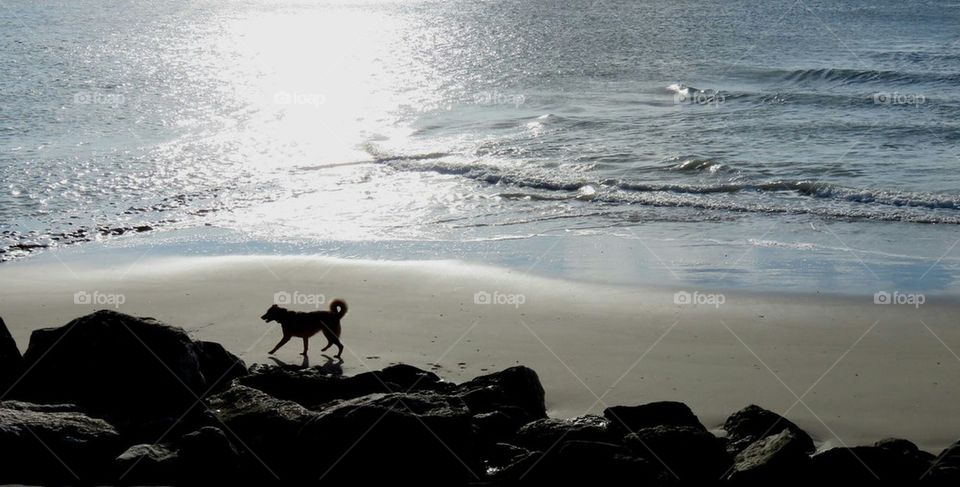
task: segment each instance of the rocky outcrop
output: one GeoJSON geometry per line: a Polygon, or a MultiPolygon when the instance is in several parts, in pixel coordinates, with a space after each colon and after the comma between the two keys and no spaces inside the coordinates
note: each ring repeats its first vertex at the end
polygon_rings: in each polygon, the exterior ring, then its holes
{"type": "Polygon", "coordinates": [[[4,394],[17,379],[21,368],[22,357],[15,341],[6,326],[2,318],[0,318],[0,394],[4,394]]]}
{"type": "Polygon", "coordinates": [[[16,483],[25,484],[75,483],[105,481],[110,478],[104,475],[112,461],[123,449],[120,436],[114,427],[102,419],[92,417],[82,412],[75,405],[37,405],[15,401],[0,402],[0,449],[3,453],[0,484],[16,483]]]}
{"type": "Polygon", "coordinates": [[[547,451],[559,446],[559,442],[574,441],[582,441],[619,443],[623,434],[611,429],[609,420],[600,416],[588,415],[575,418],[547,418],[534,421],[527,424],[518,431],[513,441],[517,445],[533,450],[547,451]]]}
{"type": "Polygon", "coordinates": [[[615,406],[605,409],[603,414],[615,426],[620,428],[626,432],[633,432],[645,428],[660,426],[669,426],[686,427],[706,431],[704,427],[688,406],[680,402],[666,401],[661,401],[633,406],[615,406]]]}
{"type": "Polygon", "coordinates": [[[922,452],[911,443],[904,440],[886,440],[872,446],[840,447],[824,451],[812,457],[812,473],[814,481],[846,482],[873,483],[878,482],[904,484],[915,483],[927,474],[932,464],[932,455],[922,452]]]}
{"type": "Polygon", "coordinates": [[[260,390],[278,398],[290,400],[312,409],[319,409],[331,401],[355,398],[370,394],[381,393],[426,391],[448,391],[455,385],[442,381],[436,374],[403,364],[389,366],[383,370],[367,372],[350,377],[330,374],[319,368],[291,368],[256,365],[251,368],[250,373],[240,379],[240,384],[260,390]]]}
{"type": "Polygon", "coordinates": [[[741,451],[754,442],[769,436],[777,435],[787,429],[793,433],[794,442],[798,442],[806,453],[812,454],[815,450],[813,441],[809,435],[792,422],[778,414],[755,405],[750,405],[729,416],[723,425],[727,433],[728,445],[728,451],[734,454],[741,451]]]}
{"type": "Polygon", "coordinates": [[[724,424],[726,436],[712,434],[686,404],[668,401],[606,408],[602,417],[548,418],[544,390],[535,371],[523,366],[513,367],[454,385],[431,372],[401,364],[344,378],[331,367],[253,366],[248,373],[238,359],[216,343],[192,341],[183,330],[149,319],[102,311],[77,319],[62,327],[35,331],[23,358],[0,325],[0,360],[27,374],[12,392],[24,401],[0,401],[0,483],[172,485],[197,484],[351,484],[392,483],[426,485],[533,485],[583,483],[606,485],[757,485],[858,483],[952,485],[960,484],[960,441],[935,457],[903,439],[887,439],[870,446],[835,448],[813,455],[813,439],[792,422],[758,406],[749,406],[731,415],[724,424]]]}
{"type": "Polygon", "coordinates": [[[640,429],[626,436],[624,440],[636,456],[646,459],[650,463],[664,469],[668,477],[686,484],[696,484],[714,482],[722,478],[731,465],[731,460],[726,452],[722,441],[704,429],[690,426],[660,425],[640,429]]]}
{"type": "Polygon", "coordinates": [[[803,481],[809,474],[811,461],[807,451],[807,443],[790,429],[783,429],[777,434],[766,436],[752,443],[737,454],[730,469],[728,479],[731,483],[745,485],[768,485],[788,479],[792,481],[803,481]]]}
{"type": "Polygon", "coordinates": [[[12,397],[38,403],[73,403],[90,410],[112,415],[141,418],[164,417],[179,417],[198,405],[198,398],[230,379],[241,374],[245,367],[242,362],[219,345],[193,341],[182,329],[166,325],[149,318],[139,318],[108,310],[102,310],[74,320],[61,327],[40,329],[33,332],[28,348],[23,357],[23,368],[29,371],[13,391],[12,397]]]}

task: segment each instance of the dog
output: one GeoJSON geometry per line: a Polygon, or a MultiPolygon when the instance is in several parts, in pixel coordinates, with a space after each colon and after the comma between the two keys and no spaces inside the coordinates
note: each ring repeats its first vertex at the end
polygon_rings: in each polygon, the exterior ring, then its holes
{"type": "Polygon", "coordinates": [[[335,299],[330,304],[329,311],[320,311],[304,312],[288,310],[273,304],[261,318],[266,322],[276,321],[281,325],[283,336],[280,341],[268,354],[273,354],[293,337],[299,337],[303,339],[303,356],[307,356],[309,338],[319,332],[323,333],[328,343],[321,351],[325,351],[333,345],[338,347],[337,359],[341,357],[343,346],[340,340],[341,328],[341,320],[348,310],[346,302],[340,299],[335,299]]]}

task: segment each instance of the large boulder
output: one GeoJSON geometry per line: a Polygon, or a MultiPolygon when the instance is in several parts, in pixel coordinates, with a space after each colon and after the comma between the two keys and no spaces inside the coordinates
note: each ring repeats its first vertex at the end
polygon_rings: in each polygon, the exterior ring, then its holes
{"type": "Polygon", "coordinates": [[[126,484],[141,485],[175,484],[178,479],[178,453],[172,446],[163,444],[138,444],[130,447],[116,458],[114,465],[118,482],[126,484]]]}
{"type": "Polygon", "coordinates": [[[405,393],[374,394],[333,402],[321,411],[312,411],[294,402],[274,398],[256,389],[238,385],[210,399],[211,411],[243,442],[238,445],[252,470],[249,478],[263,481],[314,482],[322,478],[324,482],[396,480],[461,483],[478,478],[481,463],[476,453],[471,428],[471,414],[461,399],[428,391],[405,393]]]}
{"type": "Polygon", "coordinates": [[[132,446],[116,458],[114,465],[117,483],[138,485],[175,484],[198,484],[223,483],[242,479],[238,474],[241,466],[239,453],[223,431],[215,427],[207,426],[187,434],[171,443],[157,444],[140,444],[132,446]]]}
{"type": "Polygon", "coordinates": [[[21,365],[22,357],[15,341],[6,326],[2,318],[0,318],[0,395],[5,394],[10,386],[16,381],[21,370],[21,365]]]}
{"type": "Polygon", "coordinates": [[[36,402],[52,403],[69,402],[114,417],[180,417],[197,404],[198,399],[222,380],[237,375],[244,367],[242,361],[216,345],[195,342],[180,328],[166,325],[150,318],[139,318],[108,310],[101,310],[74,320],[61,327],[34,330],[22,364],[28,372],[14,390],[14,397],[36,402]]]}
{"type": "Polygon", "coordinates": [[[492,478],[500,485],[565,485],[574,484],[595,485],[665,485],[669,482],[663,475],[663,471],[646,460],[633,455],[630,450],[622,445],[600,442],[576,440],[565,442],[561,446],[546,453],[535,451],[515,456],[510,464],[504,468],[492,470],[492,478]]]}
{"type": "Polygon", "coordinates": [[[728,444],[727,449],[733,454],[737,453],[756,441],[768,436],[776,435],[785,430],[792,431],[796,441],[801,443],[805,452],[811,455],[815,450],[815,446],[811,437],[794,423],[780,415],[756,405],[750,405],[729,416],[723,425],[727,433],[728,444]]]}
{"type": "Polygon", "coordinates": [[[403,364],[397,364],[381,370],[363,373],[350,377],[344,377],[326,372],[322,367],[301,368],[255,365],[251,368],[250,373],[239,380],[241,384],[263,391],[277,398],[291,400],[311,409],[321,409],[328,403],[335,400],[351,399],[374,393],[381,393],[449,390],[454,385],[442,381],[436,374],[403,364]]]}
{"type": "Polygon", "coordinates": [[[641,429],[659,426],[670,426],[685,427],[706,431],[706,429],[686,404],[672,401],[662,401],[633,406],[614,406],[606,408],[602,414],[609,420],[611,424],[626,433],[634,432],[641,429]]]}
{"type": "Polygon", "coordinates": [[[788,478],[791,482],[800,481],[808,474],[811,461],[809,456],[806,452],[806,444],[792,431],[784,428],[780,433],[764,437],[751,444],[736,455],[728,477],[731,482],[738,485],[770,485],[785,482],[788,478]]]}
{"type": "Polygon", "coordinates": [[[407,482],[417,482],[458,484],[478,480],[482,471],[482,465],[472,432],[470,411],[460,398],[429,391],[411,393],[374,394],[340,402],[322,411],[304,429],[302,435],[325,440],[319,462],[314,463],[324,467],[322,473],[329,482],[361,478],[370,481],[403,480],[407,482]],[[376,461],[378,469],[367,468],[371,461],[376,461]]]}
{"type": "Polygon", "coordinates": [[[219,343],[203,341],[196,341],[193,345],[199,359],[200,371],[204,378],[206,388],[203,392],[207,394],[224,390],[233,380],[244,376],[248,373],[245,363],[236,356],[229,352],[219,343]]]}
{"type": "Polygon", "coordinates": [[[72,405],[37,405],[16,401],[0,401],[0,450],[2,454],[0,473],[0,484],[91,484],[104,482],[109,479],[105,476],[112,461],[123,449],[118,432],[106,421],[88,416],[72,405]]]}
{"type": "Polygon", "coordinates": [[[514,444],[533,450],[547,451],[559,447],[561,442],[574,441],[587,441],[605,443],[618,443],[623,435],[611,429],[609,419],[594,415],[586,415],[581,417],[571,418],[546,418],[531,422],[521,427],[513,440],[514,444]]]}
{"type": "Polygon", "coordinates": [[[921,479],[931,485],[940,485],[947,486],[960,485],[960,439],[941,452],[933,461],[929,469],[921,479]]]}
{"type": "Polygon", "coordinates": [[[501,411],[511,417],[516,424],[522,424],[539,419],[546,418],[545,392],[535,371],[523,366],[515,366],[496,373],[480,376],[457,386],[450,391],[462,399],[473,414],[501,411]]]}
{"type": "Polygon", "coordinates": [[[717,483],[729,469],[731,460],[724,448],[723,441],[701,428],[689,426],[671,426],[667,425],[639,429],[634,433],[628,434],[623,440],[630,448],[635,456],[646,459],[649,463],[664,470],[667,477],[685,484],[702,484],[717,483]]]}
{"type": "Polygon", "coordinates": [[[812,457],[812,471],[815,481],[874,483],[878,482],[907,484],[916,482],[927,474],[931,467],[932,455],[922,452],[911,443],[905,440],[885,440],[873,446],[840,447],[827,450],[812,457]]]}

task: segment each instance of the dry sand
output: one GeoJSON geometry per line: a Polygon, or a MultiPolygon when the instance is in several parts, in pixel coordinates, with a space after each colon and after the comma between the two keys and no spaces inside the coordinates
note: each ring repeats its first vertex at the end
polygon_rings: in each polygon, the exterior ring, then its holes
{"type": "MultiPolygon", "coordinates": [[[[351,309],[344,320],[344,373],[352,374],[400,362],[431,368],[448,380],[458,381],[520,363],[537,370],[546,390],[550,414],[562,417],[601,412],[605,406],[675,399],[688,403],[710,429],[719,427],[727,415],[752,402],[786,415],[822,443],[821,447],[864,444],[889,436],[904,437],[935,453],[960,437],[960,359],[951,350],[960,350],[957,302],[929,295],[923,306],[874,305],[872,297],[762,295],[724,290],[721,305],[675,305],[673,289],[614,287],[532,277],[518,272],[447,262],[375,262],[302,257],[235,256],[143,259],[133,265],[65,264],[53,260],[5,264],[0,271],[0,313],[23,350],[34,328],[58,325],[98,308],[112,305],[74,304],[74,293],[85,292],[105,303],[113,292],[124,295],[119,311],[158,319],[187,329],[196,338],[220,342],[248,362],[268,362],[267,352],[279,339],[281,330],[258,319],[279,292],[296,293],[304,304],[289,307],[307,310],[313,294],[347,299],[351,309]],[[490,293],[515,304],[475,304],[477,292],[490,293]]],[[[276,354],[281,361],[300,364],[300,342],[294,339],[276,354]]],[[[320,351],[324,339],[317,337],[311,342],[310,365],[327,363],[320,351]]]]}

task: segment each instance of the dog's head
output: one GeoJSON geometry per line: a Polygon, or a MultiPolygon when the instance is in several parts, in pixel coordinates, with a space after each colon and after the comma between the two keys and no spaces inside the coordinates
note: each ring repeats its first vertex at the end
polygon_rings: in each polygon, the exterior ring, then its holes
{"type": "Polygon", "coordinates": [[[282,310],[278,305],[274,304],[268,309],[266,313],[261,316],[261,319],[268,323],[272,321],[278,321],[282,310]]]}

